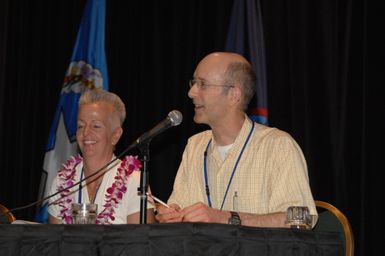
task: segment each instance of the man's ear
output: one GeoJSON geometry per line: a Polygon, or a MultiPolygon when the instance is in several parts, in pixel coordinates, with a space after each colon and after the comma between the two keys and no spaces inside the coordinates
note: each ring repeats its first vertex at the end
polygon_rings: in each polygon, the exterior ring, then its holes
{"type": "Polygon", "coordinates": [[[123,131],[122,127],[119,127],[115,128],[115,129],[112,136],[112,145],[116,145],[121,137],[123,133],[123,131]]]}
{"type": "Polygon", "coordinates": [[[242,92],[241,91],[240,86],[239,84],[235,84],[233,88],[230,88],[230,96],[231,102],[233,105],[238,104],[240,103],[241,99],[242,92]]]}

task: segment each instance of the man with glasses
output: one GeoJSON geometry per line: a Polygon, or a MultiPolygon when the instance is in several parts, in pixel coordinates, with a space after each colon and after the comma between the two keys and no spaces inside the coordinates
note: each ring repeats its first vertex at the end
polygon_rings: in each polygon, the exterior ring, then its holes
{"type": "Polygon", "coordinates": [[[205,222],[264,227],[285,227],[286,213],[288,206],[307,206],[314,217],[313,226],[316,220],[317,214],[309,184],[306,162],[299,146],[290,135],[280,130],[255,123],[249,119],[245,112],[249,103],[255,92],[256,76],[249,62],[239,54],[224,52],[216,52],[208,55],[200,61],[194,73],[193,79],[189,81],[190,88],[188,95],[192,100],[195,112],[194,118],[195,122],[209,125],[211,129],[192,136],[189,140],[184,152],[178,172],[175,179],[173,191],[168,201],[169,208],[160,205],[156,218],[161,222],[205,222]]]}

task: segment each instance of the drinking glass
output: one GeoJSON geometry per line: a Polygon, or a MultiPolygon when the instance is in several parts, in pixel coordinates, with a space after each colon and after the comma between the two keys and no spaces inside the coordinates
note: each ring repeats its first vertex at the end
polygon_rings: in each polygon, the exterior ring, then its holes
{"type": "Polygon", "coordinates": [[[96,219],[97,215],[97,204],[79,203],[73,203],[72,206],[72,216],[73,224],[95,224],[96,219]]]}
{"type": "Polygon", "coordinates": [[[304,206],[289,206],[287,210],[287,215],[286,224],[291,226],[291,228],[302,229],[311,229],[312,225],[312,216],[310,215],[308,207],[304,206]]]}

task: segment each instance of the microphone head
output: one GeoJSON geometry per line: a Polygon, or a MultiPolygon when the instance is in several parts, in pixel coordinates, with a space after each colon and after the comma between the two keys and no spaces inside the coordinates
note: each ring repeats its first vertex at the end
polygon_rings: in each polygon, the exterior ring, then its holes
{"type": "Polygon", "coordinates": [[[172,110],[174,111],[171,111],[168,115],[169,120],[171,121],[171,125],[173,126],[177,126],[178,125],[182,122],[183,118],[182,114],[181,112],[177,110],[172,110]]]}

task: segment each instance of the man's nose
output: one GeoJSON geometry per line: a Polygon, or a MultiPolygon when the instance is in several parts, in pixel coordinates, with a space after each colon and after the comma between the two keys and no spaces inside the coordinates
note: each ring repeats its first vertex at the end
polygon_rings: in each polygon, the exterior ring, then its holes
{"type": "Polygon", "coordinates": [[[188,92],[188,97],[192,99],[193,98],[195,97],[198,89],[198,87],[195,83],[193,86],[191,86],[188,92]]]}

